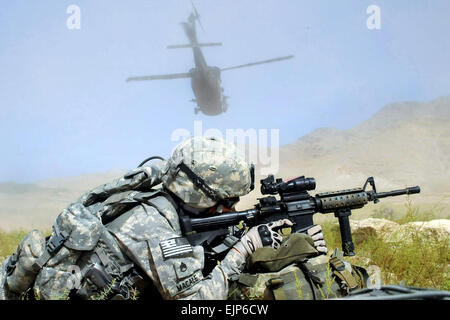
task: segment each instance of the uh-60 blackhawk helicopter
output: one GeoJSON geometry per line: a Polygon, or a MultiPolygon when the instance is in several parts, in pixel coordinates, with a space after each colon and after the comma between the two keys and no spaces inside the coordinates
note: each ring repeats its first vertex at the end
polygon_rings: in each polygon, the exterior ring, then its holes
{"type": "Polygon", "coordinates": [[[196,26],[196,21],[200,22],[198,14],[194,6],[194,12],[189,16],[188,21],[182,23],[183,28],[189,40],[189,44],[168,46],[167,49],[192,48],[195,62],[195,67],[190,69],[188,73],[182,73],[158,75],[147,76],[129,77],[126,81],[134,81],[157,80],[168,79],[191,78],[191,86],[196,99],[190,100],[198,105],[194,110],[196,115],[200,111],[207,115],[218,115],[226,111],[228,107],[227,98],[224,94],[224,90],[221,84],[221,72],[234,69],[246,67],[289,59],[294,57],[292,55],[261,61],[223,68],[212,66],[208,66],[201,50],[201,47],[218,46],[222,43],[199,43],[197,39],[196,26]]]}

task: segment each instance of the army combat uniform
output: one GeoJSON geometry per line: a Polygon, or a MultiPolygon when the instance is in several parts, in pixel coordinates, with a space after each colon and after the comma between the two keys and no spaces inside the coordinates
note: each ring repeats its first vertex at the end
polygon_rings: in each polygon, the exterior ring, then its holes
{"type": "Polygon", "coordinates": [[[61,299],[74,296],[89,299],[105,291],[112,291],[112,297],[127,299],[135,288],[146,288],[146,280],[151,279],[152,284],[164,299],[223,299],[227,296],[230,280],[237,277],[243,268],[245,260],[237,251],[231,249],[219,265],[215,266],[209,274],[202,274],[205,264],[203,247],[190,245],[180,230],[177,204],[181,202],[210,208],[217,202],[210,197],[230,198],[246,194],[251,190],[249,165],[224,143],[213,139],[194,138],[183,144],[174,151],[171,161],[164,161],[159,165],[140,167],[109,184],[102,185],[87,193],[60,213],[53,226],[52,235],[46,240],[37,230],[30,233],[20,244],[15,254],[5,260],[0,271],[0,299],[15,299],[32,287],[38,299],[61,299]],[[197,172],[203,170],[205,179],[214,180],[213,189],[198,188],[189,181],[193,165],[198,165],[197,172]],[[151,189],[163,181],[165,188],[151,189]]]}
{"type": "Polygon", "coordinates": [[[140,272],[135,275],[142,279],[144,274],[149,277],[163,298],[168,299],[223,299],[227,297],[230,279],[237,277],[242,270],[245,262],[244,258],[234,250],[230,250],[224,260],[207,275],[201,274],[204,267],[204,252],[201,246],[192,247],[182,235],[175,205],[168,196],[161,191],[148,192],[130,191],[115,193],[119,190],[139,185],[139,180],[154,183],[148,176],[138,178],[142,172],[153,172],[148,166],[110,184],[102,186],[85,195],[62,212],[55,221],[52,235],[48,241],[51,247],[45,245],[45,239],[36,231],[31,232],[22,242],[17,252],[2,264],[0,279],[3,283],[0,289],[0,299],[17,297],[32,285],[37,296],[42,299],[53,299],[66,298],[65,293],[75,285],[74,280],[81,281],[76,294],[84,298],[90,298],[101,290],[114,279],[118,284],[117,293],[126,299],[132,287],[128,286],[131,277],[127,277],[137,265],[140,272]],[[85,207],[82,203],[93,198],[99,197],[114,193],[106,201],[85,207]],[[78,266],[81,274],[75,274],[73,266],[78,266]],[[57,248],[54,254],[50,252],[54,243],[57,248]],[[133,208],[120,214],[127,206],[133,208]],[[16,264],[21,256],[24,263],[16,264]],[[113,220],[104,225],[102,221],[113,220]]]}
{"type": "Polygon", "coordinates": [[[152,206],[144,204],[127,213],[112,223],[108,227],[128,254],[136,264],[140,266],[153,281],[164,298],[171,299],[225,299],[228,293],[228,281],[239,275],[242,270],[245,260],[236,251],[231,250],[222,262],[213,269],[211,273],[204,277],[202,273],[205,264],[203,247],[199,246],[192,247],[181,234],[177,213],[169,201],[164,196],[157,196],[151,200],[152,206]],[[135,236],[139,235],[139,242],[135,236]]]}

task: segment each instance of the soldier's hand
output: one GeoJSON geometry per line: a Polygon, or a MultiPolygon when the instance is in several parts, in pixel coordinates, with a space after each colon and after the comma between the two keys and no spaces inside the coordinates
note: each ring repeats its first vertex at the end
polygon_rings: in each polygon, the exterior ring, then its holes
{"type": "Polygon", "coordinates": [[[320,225],[316,225],[311,228],[307,230],[307,234],[311,236],[314,241],[314,246],[319,253],[327,254],[328,250],[326,246],[326,243],[323,236],[322,229],[320,225]]]}
{"type": "Polygon", "coordinates": [[[278,221],[253,227],[248,231],[234,247],[237,250],[242,254],[245,258],[250,255],[258,249],[265,246],[270,246],[275,249],[279,248],[282,241],[281,235],[273,229],[278,229],[284,227],[288,227],[294,225],[291,221],[287,219],[283,219],[278,221]]]}

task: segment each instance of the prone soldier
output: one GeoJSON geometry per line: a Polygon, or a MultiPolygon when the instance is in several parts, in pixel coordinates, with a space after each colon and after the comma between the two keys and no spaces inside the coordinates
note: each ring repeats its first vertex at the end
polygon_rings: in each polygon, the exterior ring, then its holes
{"type": "MultiPolygon", "coordinates": [[[[3,262],[0,272],[0,299],[17,299],[31,290],[38,299],[62,299],[71,298],[92,299],[105,292],[108,299],[128,299],[136,292],[157,292],[163,299],[224,299],[228,297],[231,282],[238,280],[244,268],[247,258],[262,247],[279,248],[283,238],[274,230],[292,225],[291,221],[284,219],[251,228],[228,250],[222,260],[211,268],[205,268],[207,256],[203,245],[191,245],[181,230],[179,218],[180,214],[196,217],[204,217],[232,211],[240,197],[250,192],[254,185],[252,167],[238,151],[236,147],[214,138],[195,137],[186,140],[175,149],[171,158],[157,165],[141,166],[111,183],[100,186],[85,194],[61,212],[55,220],[51,236],[46,238],[38,231],[34,230],[24,238],[13,255],[3,262]]],[[[311,243],[318,254],[327,252],[320,226],[310,230],[315,239],[311,243]]]]}

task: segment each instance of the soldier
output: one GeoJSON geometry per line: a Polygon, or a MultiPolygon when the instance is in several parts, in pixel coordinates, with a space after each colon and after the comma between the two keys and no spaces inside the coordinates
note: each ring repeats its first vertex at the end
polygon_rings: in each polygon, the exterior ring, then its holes
{"type": "MultiPolygon", "coordinates": [[[[225,299],[228,295],[231,281],[237,280],[243,270],[247,257],[261,247],[279,248],[282,238],[273,228],[293,225],[288,219],[251,228],[229,251],[223,260],[208,273],[204,275],[205,259],[203,246],[191,246],[182,233],[179,222],[179,212],[197,216],[233,210],[240,197],[250,192],[254,183],[251,165],[247,163],[236,147],[214,138],[195,137],[186,140],[175,149],[171,158],[156,165],[140,167],[111,183],[100,186],[87,193],[60,213],[55,221],[51,236],[46,239],[35,229],[23,239],[16,252],[3,263],[0,272],[0,299],[16,299],[31,289],[37,299],[94,298],[119,299],[132,299],[134,292],[157,292],[163,299],[225,299]],[[161,183],[161,188],[152,188],[161,183]]],[[[320,226],[310,231],[316,251],[327,253],[320,226]]]]}

